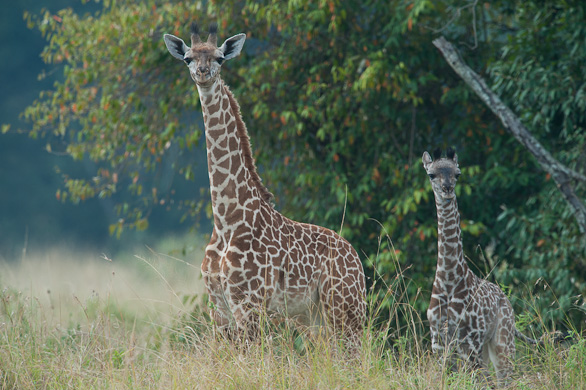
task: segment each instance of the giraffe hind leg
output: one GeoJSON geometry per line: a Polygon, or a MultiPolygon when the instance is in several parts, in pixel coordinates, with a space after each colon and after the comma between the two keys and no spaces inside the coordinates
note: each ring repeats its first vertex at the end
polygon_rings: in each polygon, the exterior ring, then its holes
{"type": "Polygon", "coordinates": [[[496,337],[496,340],[492,340],[488,345],[488,349],[490,360],[493,364],[497,378],[498,386],[503,387],[508,385],[511,379],[513,372],[513,364],[512,360],[515,354],[515,348],[514,343],[504,343],[496,337]]]}
{"type": "Polygon", "coordinates": [[[498,319],[498,326],[493,338],[489,341],[488,346],[489,355],[495,369],[496,374],[499,387],[508,385],[514,372],[514,366],[513,361],[516,352],[515,341],[515,329],[514,315],[509,302],[503,297],[505,303],[501,303],[498,319]]]}
{"type": "Polygon", "coordinates": [[[472,374],[474,375],[478,387],[483,389],[493,388],[492,382],[488,368],[489,358],[489,352],[486,344],[480,345],[481,344],[478,339],[473,340],[466,340],[459,344],[457,350],[457,355],[459,359],[460,366],[462,366],[472,374]]]}
{"type": "MultiPolygon", "coordinates": [[[[344,289],[340,291],[333,288],[325,288],[320,290],[320,296],[323,318],[332,331],[335,338],[342,337],[348,341],[347,344],[351,353],[356,353],[360,348],[363,334],[363,323],[365,315],[365,305],[347,303],[343,293],[344,289]]],[[[328,286],[329,282],[323,285],[328,286]]]]}

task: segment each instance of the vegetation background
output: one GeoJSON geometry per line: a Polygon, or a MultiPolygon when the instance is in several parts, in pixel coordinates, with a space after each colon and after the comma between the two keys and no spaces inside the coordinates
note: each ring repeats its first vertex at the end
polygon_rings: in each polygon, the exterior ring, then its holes
{"type": "MultiPolygon", "coordinates": [[[[190,21],[220,24],[220,40],[243,31],[248,35],[243,55],[223,66],[222,74],[240,103],[263,181],[276,196],[276,208],[289,217],[339,230],[362,255],[370,285],[391,286],[399,273],[405,281],[405,297],[422,318],[435,272],[437,232],[433,196],[419,159],[423,151],[455,145],[463,173],[458,189],[465,252],[474,271],[500,284],[512,298],[520,325],[541,332],[543,328],[585,330],[586,240],[551,179],[536,164],[531,155],[509,135],[497,119],[462,83],[430,42],[441,34],[457,45],[465,61],[486,80],[548,150],[563,163],[582,173],[586,165],[586,4],[582,1],[300,1],[101,1],[84,3],[56,0],[43,5],[25,1],[6,4],[1,25],[3,42],[0,154],[0,260],[8,262],[21,258],[23,248],[33,251],[56,245],[84,248],[107,257],[140,243],[154,244],[160,236],[191,234],[195,238],[210,232],[205,153],[198,95],[185,67],[166,53],[161,34],[170,32],[187,40],[190,21]]],[[[397,296],[382,291],[382,320],[397,302],[397,296]]],[[[581,199],[586,199],[583,183],[575,188],[581,199]]],[[[185,253],[193,244],[179,243],[185,253]]]]}

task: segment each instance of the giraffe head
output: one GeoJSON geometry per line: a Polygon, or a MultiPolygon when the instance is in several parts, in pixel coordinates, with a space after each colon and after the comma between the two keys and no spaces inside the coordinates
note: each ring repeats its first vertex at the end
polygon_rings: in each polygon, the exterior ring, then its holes
{"type": "Polygon", "coordinates": [[[438,202],[447,203],[455,198],[455,194],[454,189],[457,181],[461,173],[458,164],[457,155],[454,149],[448,148],[446,152],[446,158],[442,158],[440,149],[434,150],[434,162],[428,152],[424,152],[422,159],[423,165],[429,177],[435,197],[438,202]]]}
{"type": "Polygon", "coordinates": [[[169,52],[176,58],[185,62],[189,69],[192,78],[197,85],[206,87],[211,86],[219,75],[222,63],[239,55],[247,35],[242,33],[228,38],[218,49],[217,44],[217,24],[214,23],[210,25],[208,38],[206,42],[202,41],[199,35],[199,30],[197,25],[194,21],[191,25],[191,47],[187,46],[183,40],[173,35],[169,34],[164,34],[164,41],[169,52]]]}

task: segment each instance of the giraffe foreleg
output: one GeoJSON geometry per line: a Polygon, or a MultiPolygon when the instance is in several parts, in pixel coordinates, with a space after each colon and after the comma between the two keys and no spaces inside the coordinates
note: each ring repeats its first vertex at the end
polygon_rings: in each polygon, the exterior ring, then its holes
{"type": "Polygon", "coordinates": [[[266,296],[265,289],[259,285],[259,279],[252,278],[246,279],[245,273],[240,270],[232,270],[224,282],[224,287],[227,305],[229,309],[233,319],[237,336],[241,341],[250,342],[257,340],[260,336],[262,327],[268,324],[271,320],[266,308],[270,298],[266,296]]]}
{"type": "Polygon", "coordinates": [[[488,362],[486,359],[486,353],[482,351],[478,352],[474,347],[474,351],[471,351],[465,343],[461,348],[459,348],[458,354],[461,358],[464,364],[470,371],[470,373],[475,375],[477,380],[480,385],[480,388],[493,388],[492,383],[488,369],[488,362]]]}
{"type": "Polygon", "coordinates": [[[222,276],[220,270],[220,265],[222,258],[222,244],[214,228],[210,241],[207,245],[203,261],[202,260],[201,269],[205,290],[209,298],[209,314],[215,326],[223,332],[225,332],[233,321],[231,313],[226,301],[224,287],[222,284],[222,276]]]}
{"type": "Polygon", "coordinates": [[[438,321],[430,322],[430,331],[432,346],[432,352],[435,354],[442,354],[448,349],[447,336],[447,320],[442,321],[440,320],[438,321]]]}
{"type": "Polygon", "coordinates": [[[234,315],[236,326],[236,331],[238,339],[243,342],[248,343],[254,342],[259,339],[261,332],[261,317],[257,309],[252,309],[249,305],[244,305],[235,309],[234,315]]]}
{"type": "Polygon", "coordinates": [[[225,334],[230,326],[233,321],[233,317],[227,304],[225,296],[221,287],[220,277],[216,276],[211,276],[208,274],[203,277],[206,288],[206,291],[209,297],[209,314],[215,326],[225,334]]]}
{"type": "Polygon", "coordinates": [[[485,322],[478,319],[476,315],[477,309],[463,315],[458,327],[455,337],[458,341],[456,348],[457,354],[461,361],[468,370],[475,375],[481,388],[492,388],[493,386],[488,368],[490,360],[490,334],[485,322]]]}
{"type": "Polygon", "coordinates": [[[427,316],[430,326],[430,331],[432,346],[432,352],[435,354],[442,354],[446,351],[447,343],[448,324],[447,315],[447,307],[443,298],[434,294],[431,298],[429,307],[427,311],[427,316]]]}

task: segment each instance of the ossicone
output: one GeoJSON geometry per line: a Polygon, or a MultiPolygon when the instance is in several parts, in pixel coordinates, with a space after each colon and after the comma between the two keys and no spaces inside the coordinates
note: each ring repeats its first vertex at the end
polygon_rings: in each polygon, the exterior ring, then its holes
{"type": "Polygon", "coordinates": [[[436,160],[440,159],[442,154],[442,152],[440,148],[436,148],[433,152],[433,159],[436,160]]]}
{"type": "Polygon", "coordinates": [[[199,35],[199,28],[196,22],[194,20],[191,24],[190,29],[191,39],[192,47],[196,44],[200,43],[201,41],[201,39],[199,35]]]}
{"type": "Polygon", "coordinates": [[[209,29],[209,35],[207,41],[207,43],[211,44],[216,47],[217,47],[217,39],[218,23],[214,22],[210,24],[209,29]]]}

